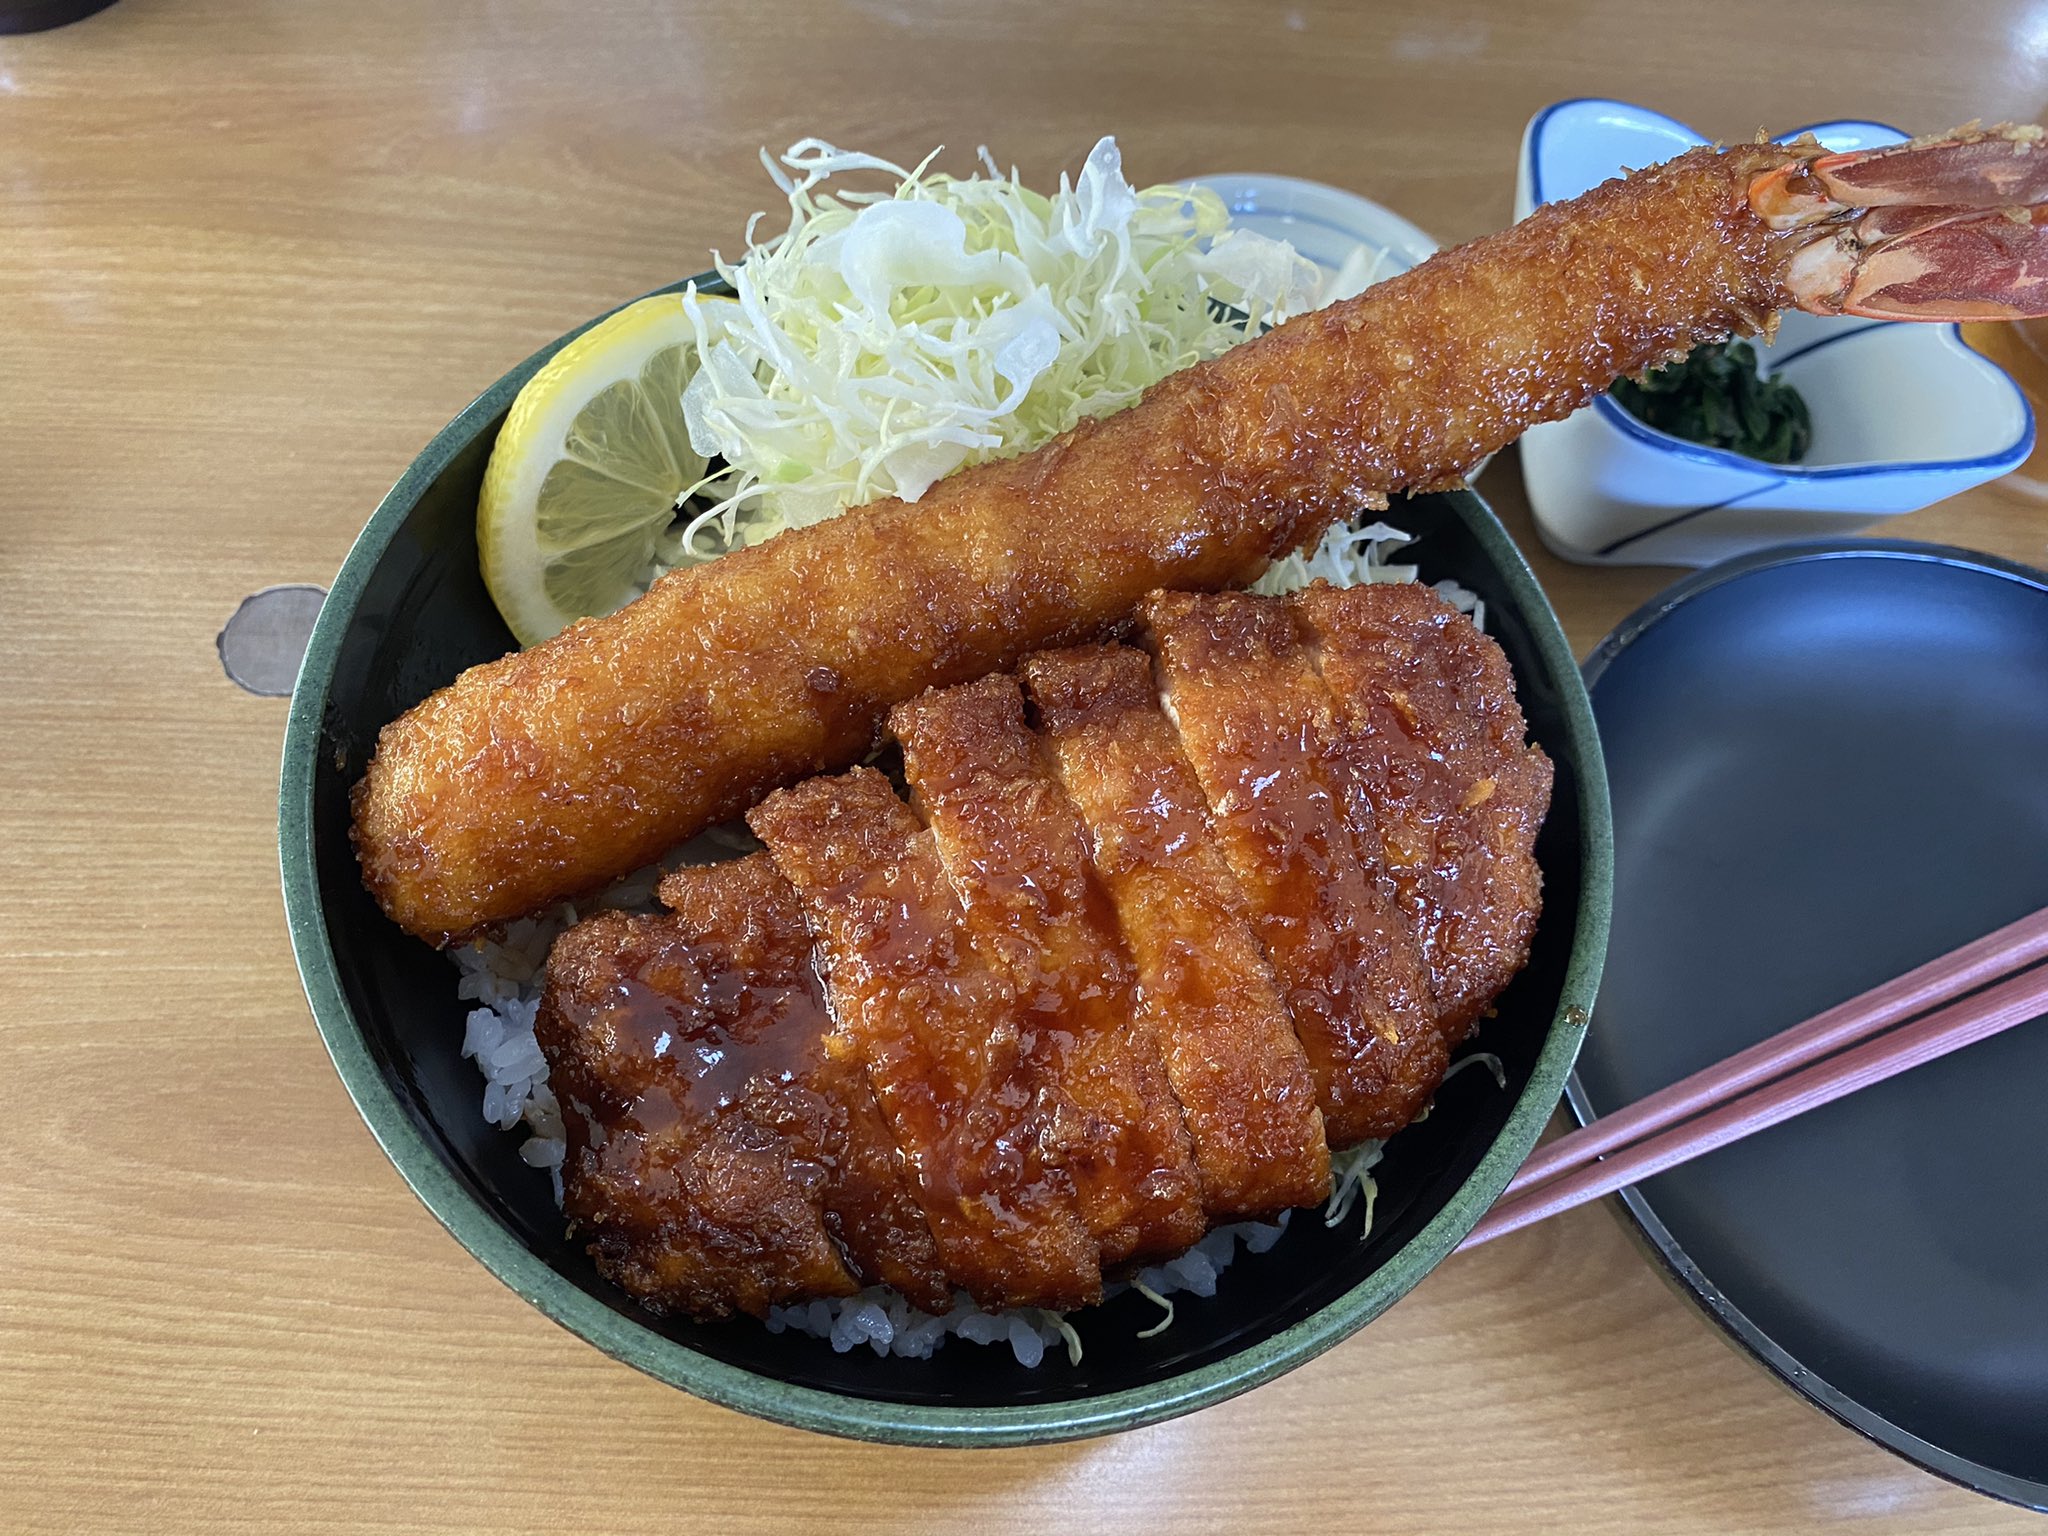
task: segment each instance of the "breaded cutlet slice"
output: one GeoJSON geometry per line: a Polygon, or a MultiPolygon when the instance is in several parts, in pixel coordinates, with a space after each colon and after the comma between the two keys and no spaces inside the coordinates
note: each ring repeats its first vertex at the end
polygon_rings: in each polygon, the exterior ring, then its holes
{"type": "Polygon", "coordinates": [[[1335,731],[1330,697],[1286,601],[1247,593],[1154,593],[1139,608],[1183,747],[1209,802],[1226,859],[1243,889],[1317,1083],[1329,1143],[1337,1149],[1395,1133],[1421,1112],[1442,1076],[1447,1056],[1417,944],[1378,873],[1360,862],[1346,818],[1349,808],[1331,752],[1335,731]]]}
{"type": "Polygon", "coordinates": [[[953,1300],[905,1161],[873,1095],[857,1045],[830,1023],[815,969],[813,943],[796,893],[767,854],[757,853],[734,861],[680,868],[663,878],[658,896],[694,934],[726,940],[736,961],[714,998],[763,998],[785,1013],[791,1026],[823,1025],[814,1047],[794,1054],[785,1066],[797,1096],[777,1103],[772,1122],[799,1156],[825,1168],[822,1202],[824,1223],[858,1281],[890,1285],[927,1313],[944,1313],[953,1300]],[[821,1121],[806,1113],[814,1097],[829,1110],[821,1121]]]}
{"type": "Polygon", "coordinates": [[[1051,1070],[1044,1155],[1071,1175],[1079,1211],[1100,1245],[1104,1266],[1176,1255],[1200,1239],[1206,1226],[1182,1113],[1168,1082],[1151,1017],[1139,1010],[1135,974],[1120,935],[1114,906],[1092,872],[1086,831],[1026,721],[1016,678],[997,673],[970,684],[930,692],[892,710],[888,727],[902,747],[912,803],[930,828],[977,952],[1005,979],[1019,1006],[1020,1025],[1046,1054],[1051,1070]]]}
{"type": "Polygon", "coordinates": [[[1010,989],[967,943],[957,902],[930,834],[880,773],[861,767],[841,776],[809,780],[766,798],[747,818],[803,904],[833,1013],[860,1050],[878,1101],[915,1176],[918,1195],[947,1275],[987,1309],[1026,1305],[1065,1309],[1094,1303],[1102,1294],[1098,1247],[1078,1211],[1069,1179],[1043,1155],[1047,1063],[1025,1038],[1010,989]]]}
{"type": "Polygon", "coordinates": [[[1423,955],[1446,1044],[1457,1046],[1527,960],[1541,904],[1541,877],[1533,847],[1549,804],[1554,770],[1541,749],[1529,743],[1508,664],[1499,646],[1426,586],[1386,583],[1339,590],[1318,582],[1290,598],[1313,641],[1318,664],[1335,700],[1343,750],[1371,803],[1381,856],[1423,955]]]}
{"type": "Polygon", "coordinates": [[[1248,922],[1243,895],[1215,843],[1206,802],[1172,725],[1159,707],[1150,656],[1122,645],[1098,645],[1035,654],[1023,662],[1022,678],[1062,783],[1087,829],[1095,873],[1113,902],[1170,1083],[1186,1118],[1206,1211],[1214,1222],[1246,1220],[1322,1201],[1329,1193],[1329,1156],[1314,1081],[1261,945],[1248,922]]]}
{"type": "Polygon", "coordinates": [[[562,933],[552,949],[535,1027],[563,1113],[568,1149],[563,1169],[564,1207],[603,1274],[654,1310],[711,1318],[738,1309],[759,1316],[772,1304],[853,1293],[859,1286],[827,1229],[825,1201],[837,1111],[815,1082],[828,1026],[814,983],[754,969],[749,951],[780,946],[772,914],[744,907],[708,935],[684,917],[603,912],[562,933]]]}

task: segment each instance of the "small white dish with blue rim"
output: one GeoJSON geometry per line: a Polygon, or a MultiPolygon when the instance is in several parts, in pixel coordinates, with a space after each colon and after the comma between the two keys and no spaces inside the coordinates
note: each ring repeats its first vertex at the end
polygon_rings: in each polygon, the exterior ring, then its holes
{"type": "MultiPolygon", "coordinates": [[[[1801,464],[1779,466],[1676,438],[1636,420],[1607,395],[1561,422],[1531,428],[1521,440],[1521,462],[1537,531],[1551,551],[1580,563],[1702,565],[1786,540],[1840,536],[1886,516],[1912,511],[2016,468],[2033,447],[2034,421],[2024,394],[2005,372],[1963,343],[1958,326],[1791,314],[1784,315],[1774,343],[1756,347],[1764,371],[1795,386],[1810,408],[1814,441],[1801,464]]],[[[1664,160],[1706,141],[1663,114],[1613,100],[1582,99],[1558,103],[1535,115],[1523,135],[1516,194],[1517,220],[1543,202],[1573,197],[1616,175],[1664,160]]],[[[1863,150],[1901,141],[1906,135],[1883,124],[1848,121],[1818,124],[1783,136],[1811,132],[1832,151],[1863,150]]]]}

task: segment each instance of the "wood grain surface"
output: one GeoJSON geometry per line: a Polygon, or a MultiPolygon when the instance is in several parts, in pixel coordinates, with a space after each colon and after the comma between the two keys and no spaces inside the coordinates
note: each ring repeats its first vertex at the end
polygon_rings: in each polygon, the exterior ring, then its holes
{"type": "MultiPolygon", "coordinates": [[[[1366,1333],[1278,1383],[1185,1420],[1107,1440],[1044,1450],[947,1454],[862,1447],[757,1424],[640,1377],[551,1325],[469,1260],[413,1199],[359,1122],[323,1053],[297,985],[279,906],[273,814],[284,706],[227,684],[212,639],[243,595],[273,581],[327,581],[378,497],[438,426],[513,360],[601,308],[696,269],[772,196],[755,154],[809,132],[909,159],[942,141],[957,165],[983,142],[1036,181],[1076,167],[1098,133],[1116,131],[1140,180],[1244,168],[1307,175],[1371,194],[1451,242],[1504,223],[1521,125],[1547,101],[1588,93],[1642,100],[1723,137],[1844,115],[1933,129],[1976,117],[2036,119],[2048,100],[2048,25],[2036,4],[1808,6],[1773,0],[1670,9],[1614,0],[1386,4],[880,0],[547,4],[536,0],[127,0],[71,29],[0,41],[0,1063],[0,1532],[1078,1530],[1650,1531],[2039,1529],[2029,1517],[1926,1476],[1837,1426],[1739,1357],[1651,1271],[1607,1208],[1586,1209],[1447,1264],[1366,1333]]],[[[1581,651],[1673,573],[1568,568],[1535,550],[1512,452],[1481,485],[1522,536],[1581,651]]],[[[2044,506],[1993,486],[1890,526],[2048,564],[2044,506]]]]}

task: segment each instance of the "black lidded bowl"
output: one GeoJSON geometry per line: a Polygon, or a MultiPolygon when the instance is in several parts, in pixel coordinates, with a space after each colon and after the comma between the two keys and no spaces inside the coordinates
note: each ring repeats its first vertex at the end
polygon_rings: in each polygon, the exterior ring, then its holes
{"type": "Polygon", "coordinates": [[[478,1261],[548,1316],[614,1357],[699,1396],[776,1422],[864,1439],[922,1445],[1000,1445],[1076,1439],[1157,1422],[1238,1394],[1319,1355],[1383,1312],[1458,1246],[1525,1158],[1559,1098],[1585,1031],[1606,948],[1611,896],[1611,828],[1605,774],[1586,692],[1557,619],[1518,549],[1481,499],[1464,491],[1402,501],[1388,516],[1421,540],[1412,552],[1429,580],[1451,577],[1477,592],[1512,665],[1532,734],[1558,767],[1553,806],[1536,848],[1546,892],[1531,961],[1482,1028],[1476,1047],[1498,1054],[1508,1077],[1505,1092],[1482,1070],[1447,1081],[1430,1115],[1388,1144],[1372,1233],[1360,1242],[1356,1215],[1335,1229],[1303,1211],[1268,1253],[1240,1253],[1209,1299],[1178,1295],[1172,1328],[1141,1340],[1158,1313],[1132,1292],[1073,1318],[1086,1347],[1077,1367],[1059,1349],[1028,1371],[1005,1349],[951,1340],[928,1361],[833,1351],[827,1342],[741,1318],[710,1324],[654,1317],[604,1281],[565,1230],[546,1175],[519,1160],[520,1132],[499,1132],[481,1117],[481,1077],[460,1054],[466,1010],[451,961],[389,923],[362,885],[349,839],[349,789],[362,775],[381,726],[467,668],[514,648],[481,580],[475,541],[476,498],[495,437],[518,390],[580,327],[502,376],[432,440],[377,508],[334,581],[307,650],[290,708],[281,775],[280,860],[291,941],[313,1014],[341,1078],[371,1130],[418,1197],[478,1261]]]}

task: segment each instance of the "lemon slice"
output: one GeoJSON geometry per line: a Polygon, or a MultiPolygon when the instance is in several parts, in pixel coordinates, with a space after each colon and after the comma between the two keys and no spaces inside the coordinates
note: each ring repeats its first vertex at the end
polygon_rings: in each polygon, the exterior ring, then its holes
{"type": "Polygon", "coordinates": [[[698,304],[715,330],[729,299],[664,294],[637,301],[564,346],[519,392],[496,441],[478,501],[478,541],[483,575],[491,596],[522,647],[545,640],[579,618],[610,614],[644,591],[654,572],[658,542],[672,522],[677,498],[704,475],[707,461],[690,447],[680,397],[696,366],[696,335],[685,305],[698,304]]]}

